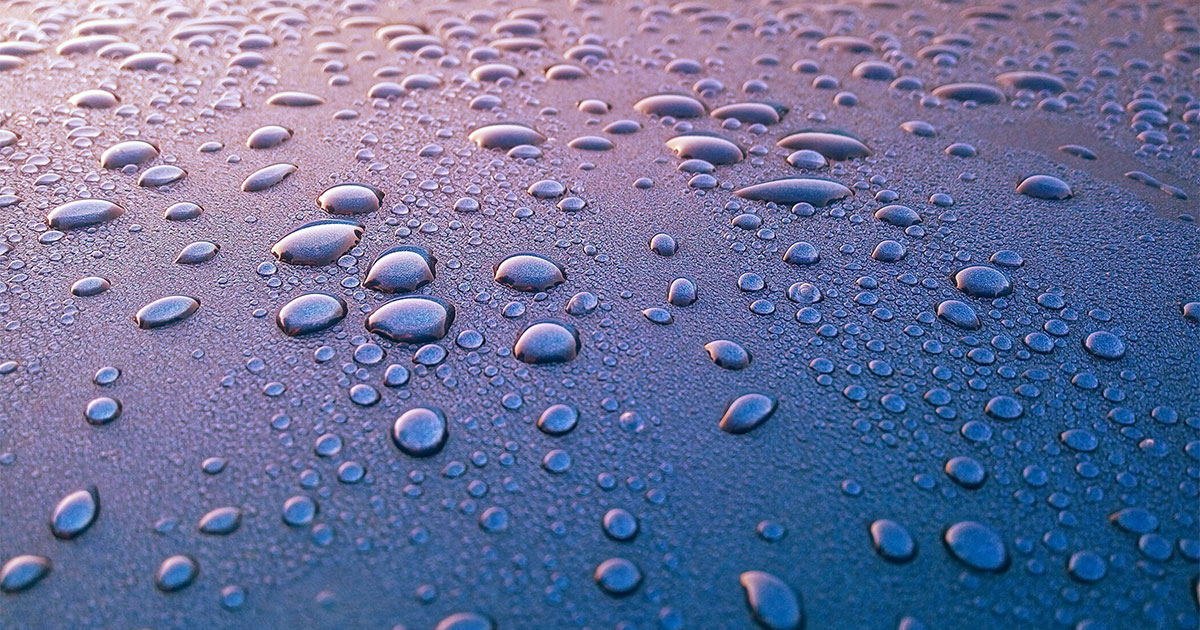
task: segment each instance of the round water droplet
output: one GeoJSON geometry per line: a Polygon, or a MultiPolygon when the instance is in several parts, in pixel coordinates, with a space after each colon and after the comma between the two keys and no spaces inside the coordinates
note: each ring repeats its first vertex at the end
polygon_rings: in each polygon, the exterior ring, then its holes
{"type": "Polygon", "coordinates": [[[531,324],[521,331],[514,345],[514,356],[522,362],[541,365],[568,362],[575,359],[581,349],[581,343],[577,330],[569,324],[550,320],[543,320],[531,324]]]}
{"type": "Polygon", "coordinates": [[[640,570],[633,562],[623,558],[611,558],[599,564],[594,571],[593,577],[598,586],[606,593],[614,597],[622,597],[632,594],[642,582],[642,576],[640,570]]]}
{"type": "Polygon", "coordinates": [[[988,298],[1001,297],[1012,293],[1012,286],[1010,281],[1004,273],[991,267],[977,265],[964,268],[956,273],[953,277],[954,285],[965,294],[973,297],[988,298]]]}
{"type": "Polygon", "coordinates": [[[1121,338],[1108,331],[1097,331],[1088,335],[1084,340],[1084,347],[1092,355],[1103,359],[1112,360],[1120,359],[1125,353],[1125,345],[1121,338]]]}
{"type": "Polygon", "coordinates": [[[881,519],[873,522],[870,526],[870,532],[875,551],[883,558],[891,562],[901,564],[909,562],[915,557],[917,549],[916,543],[906,528],[894,521],[887,519],[881,519]]]}
{"type": "Polygon", "coordinates": [[[420,407],[415,407],[405,412],[397,418],[392,427],[392,438],[395,445],[403,452],[414,457],[427,457],[435,455],[441,451],[448,439],[448,428],[445,415],[439,409],[420,407]]]}

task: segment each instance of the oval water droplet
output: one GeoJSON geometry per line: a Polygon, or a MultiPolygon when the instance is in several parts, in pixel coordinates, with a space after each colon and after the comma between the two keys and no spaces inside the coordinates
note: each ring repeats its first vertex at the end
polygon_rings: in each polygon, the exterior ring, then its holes
{"type": "Polygon", "coordinates": [[[296,297],[283,306],[279,311],[276,318],[277,325],[284,333],[290,336],[304,335],[325,330],[339,323],[347,313],[347,306],[344,300],[337,296],[321,293],[311,293],[296,297]]]}
{"type": "Polygon", "coordinates": [[[410,343],[427,343],[439,340],[447,334],[454,321],[455,311],[454,306],[435,298],[420,296],[400,297],[383,304],[370,313],[365,326],[369,331],[392,341],[410,343]]]}
{"type": "Polygon", "coordinates": [[[519,360],[526,363],[542,365],[568,362],[576,358],[581,348],[581,342],[577,330],[569,324],[550,320],[543,320],[531,324],[520,332],[514,346],[514,356],[519,360]]]}
{"type": "Polygon", "coordinates": [[[134,317],[136,324],[143,329],[153,329],[163,327],[183,321],[196,312],[199,307],[199,301],[192,297],[180,295],[174,295],[161,298],[153,301],[139,309],[134,317]]]}
{"type": "Polygon", "coordinates": [[[282,238],[271,248],[271,252],[282,262],[297,265],[320,266],[330,264],[358,244],[364,230],[363,226],[350,220],[329,219],[311,222],[294,230],[282,238]]]}

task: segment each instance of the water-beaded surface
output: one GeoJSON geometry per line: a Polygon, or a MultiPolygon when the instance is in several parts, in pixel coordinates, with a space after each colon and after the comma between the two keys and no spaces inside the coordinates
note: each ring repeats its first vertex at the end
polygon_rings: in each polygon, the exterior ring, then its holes
{"type": "Polygon", "coordinates": [[[99,0],[92,2],[0,2],[0,628],[662,629],[1196,629],[1200,548],[1200,144],[1200,15],[1194,2],[863,0],[836,2],[433,0],[99,0]]]}

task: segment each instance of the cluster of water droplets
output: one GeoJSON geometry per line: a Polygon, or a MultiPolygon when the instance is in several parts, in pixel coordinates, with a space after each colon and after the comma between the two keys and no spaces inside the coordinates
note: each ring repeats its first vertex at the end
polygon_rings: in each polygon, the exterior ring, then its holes
{"type": "Polygon", "coordinates": [[[543,619],[552,627],[931,627],[955,614],[998,626],[1196,627],[1200,305],[1195,221],[1198,27],[1187,3],[1068,5],[864,2],[833,5],[575,2],[549,5],[342,2],[189,4],[100,2],[85,8],[14,3],[0,20],[0,83],[10,95],[0,115],[0,392],[0,471],[13,498],[0,507],[0,610],[18,627],[39,625],[38,610],[61,610],[68,626],[111,620],[176,627],[224,613],[221,623],[492,629],[543,619]]]}

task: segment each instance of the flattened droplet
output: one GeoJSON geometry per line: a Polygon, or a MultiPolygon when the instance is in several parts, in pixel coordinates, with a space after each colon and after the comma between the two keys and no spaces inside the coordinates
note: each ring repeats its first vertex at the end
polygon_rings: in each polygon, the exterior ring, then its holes
{"type": "Polygon", "coordinates": [[[105,109],[116,106],[120,101],[116,95],[106,90],[100,89],[89,89],[78,93],[72,96],[69,101],[72,106],[89,109],[105,109]]]}
{"type": "Polygon", "coordinates": [[[738,397],[729,404],[719,422],[719,428],[723,431],[733,434],[741,434],[749,432],[766,422],[773,414],[778,406],[775,398],[761,393],[748,393],[738,397]]]}
{"type": "Polygon", "coordinates": [[[137,181],[138,186],[145,187],[163,187],[181,180],[186,177],[187,174],[185,170],[177,166],[171,165],[159,165],[150,168],[143,172],[137,181]]]}
{"type": "Polygon", "coordinates": [[[298,170],[296,165],[288,163],[277,163],[258,170],[248,176],[241,185],[241,190],[245,192],[259,192],[270,188],[280,183],[298,170]]]}
{"type": "Polygon", "coordinates": [[[851,195],[851,191],[840,183],[827,180],[807,178],[785,178],[753,185],[736,190],[734,194],[745,199],[756,201],[772,202],[789,206],[799,203],[808,203],[816,207],[823,207],[834,201],[851,195]]]}
{"type": "Polygon", "coordinates": [[[414,246],[399,246],[384,252],[371,264],[364,282],[366,288],[386,293],[409,293],[417,290],[434,280],[437,260],[427,249],[414,246]]]}
{"type": "Polygon", "coordinates": [[[1010,281],[1004,273],[994,268],[980,265],[975,265],[960,270],[953,277],[954,285],[965,294],[973,297],[988,298],[1001,297],[1012,293],[1012,286],[1010,281]]]}
{"type": "Polygon", "coordinates": [[[1009,559],[1006,548],[1001,538],[991,529],[977,522],[971,521],[964,521],[955,524],[948,528],[943,537],[944,544],[953,557],[970,567],[981,571],[1002,572],[1009,567],[1009,559]]]}
{"type": "Polygon", "coordinates": [[[676,118],[693,118],[705,116],[705,107],[701,102],[689,96],[678,94],[659,94],[646,97],[638,101],[633,107],[643,114],[659,116],[670,116],[676,118]]]}
{"type": "Polygon", "coordinates": [[[581,343],[577,330],[569,324],[550,320],[543,320],[530,325],[520,332],[514,346],[514,356],[522,362],[541,365],[568,362],[576,358],[581,348],[581,343]]]}
{"type": "Polygon", "coordinates": [[[97,488],[93,486],[86,489],[76,491],[69,494],[59,501],[51,515],[50,524],[53,535],[58,538],[66,540],[74,538],[85,532],[95,521],[98,515],[100,506],[97,488]]]}
{"type": "Polygon", "coordinates": [[[385,194],[374,187],[363,184],[341,184],[332,187],[323,192],[318,198],[318,205],[324,210],[332,214],[345,215],[356,215],[374,212],[379,209],[385,194]]]}
{"type": "Polygon", "coordinates": [[[186,246],[181,250],[174,261],[177,264],[199,264],[212,259],[219,252],[219,245],[208,241],[197,241],[186,246]]]}
{"type": "Polygon", "coordinates": [[[141,329],[154,329],[177,323],[186,319],[196,312],[199,307],[199,301],[192,297],[180,295],[175,295],[158,299],[142,307],[134,316],[135,321],[141,329]]]}
{"type": "Polygon", "coordinates": [[[921,218],[917,212],[909,207],[901,205],[888,205],[876,211],[874,215],[879,220],[890,225],[901,227],[907,227],[921,222],[921,218]]]}
{"type": "Polygon", "coordinates": [[[319,266],[330,264],[359,243],[364,227],[350,220],[329,219],[312,222],[300,227],[283,237],[271,248],[271,252],[282,262],[298,265],[319,266]]]}
{"type": "Polygon", "coordinates": [[[246,142],[247,147],[253,149],[266,149],[276,147],[291,139],[293,135],[292,131],[285,127],[277,125],[267,125],[257,129],[251,133],[246,142]]]}
{"type": "Polygon", "coordinates": [[[318,332],[334,326],[344,318],[347,312],[347,306],[344,300],[340,297],[322,293],[312,293],[296,297],[283,306],[279,311],[276,318],[277,325],[288,336],[298,336],[318,332]]]}
{"type": "Polygon", "coordinates": [[[481,127],[469,133],[467,138],[482,148],[508,150],[520,145],[529,145],[534,146],[542,144],[547,139],[544,135],[532,128],[527,126],[513,123],[500,123],[481,127]]]}
{"type": "Polygon", "coordinates": [[[981,325],[975,310],[970,305],[958,300],[945,300],[938,304],[936,311],[937,316],[949,323],[960,328],[967,330],[977,330],[981,325]]]}
{"type": "Polygon", "coordinates": [[[1039,199],[1048,200],[1064,200],[1072,197],[1073,193],[1069,185],[1057,177],[1046,175],[1034,175],[1024,179],[1017,187],[1017,191],[1022,194],[1039,199]]]}
{"type": "Polygon", "coordinates": [[[720,120],[735,119],[746,124],[756,124],[771,125],[779,122],[786,109],[764,103],[748,102],[730,104],[717,108],[711,113],[712,117],[720,120]]]}
{"type": "Polygon", "coordinates": [[[543,256],[531,253],[521,253],[508,256],[494,267],[494,279],[500,284],[519,291],[534,292],[545,291],[558,285],[566,280],[565,271],[558,264],[543,256]]]}
{"type": "Polygon", "coordinates": [[[200,520],[197,527],[201,533],[212,535],[227,535],[233,533],[241,526],[242,512],[238,507],[228,506],[214,509],[205,514],[200,520]]]}
{"type": "Polygon", "coordinates": [[[324,104],[326,101],[324,98],[314,94],[298,91],[285,91],[274,94],[265,101],[269,105],[289,107],[310,107],[324,104]]]}
{"type": "Polygon", "coordinates": [[[1084,340],[1084,347],[1092,355],[1103,359],[1114,360],[1122,358],[1125,353],[1125,345],[1121,338],[1111,332],[1105,331],[1097,331],[1088,335],[1084,340]]]}
{"type": "Polygon", "coordinates": [[[579,413],[574,406],[561,403],[548,406],[538,418],[537,425],[540,430],[549,435],[563,435],[573,430],[578,423],[579,413]]]}
{"type": "Polygon", "coordinates": [[[939,98],[960,101],[971,101],[981,104],[990,104],[1001,103],[1005,101],[1004,94],[998,89],[991,85],[980,83],[962,82],[964,83],[952,83],[937,87],[933,91],[933,95],[939,98]]]}
{"type": "Polygon", "coordinates": [[[442,619],[434,630],[494,630],[495,626],[490,619],[480,614],[471,612],[462,612],[453,614],[442,619]]]}
{"type": "Polygon", "coordinates": [[[604,137],[596,136],[583,136],[572,139],[568,144],[569,148],[586,151],[606,151],[611,150],[614,146],[613,142],[604,137]]]}
{"type": "Polygon", "coordinates": [[[715,165],[723,165],[734,164],[744,159],[744,154],[738,146],[729,140],[713,135],[690,134],[676,137],[667,141],[666,145],[681,158],[688,159],[700,159],[715,165]]]}
{"type": "Polygon", "coordinates": [[[740,370],[749,366],[751,361],[751,355],[738,343],[728,340],[715,340],[707,343],[704,347],[713,363],[719,367],[729,370],[740,370]]]}
{"type": "Polygon", "coordinates": [[[739,580],[745,592],[747,604],[754,620],[758,625],[768,630],[797,630],[802,627],[804,619],[800,596],[788,585],[774,575],[763,571],[748,571],[741,574],[739,580]]]}
{"type": "Polygon", "coordinates": [[[203,210],[199,205],[191,202],[178,202],[168,207],[164,212],[164,219],[172,221],[183,221],[193,219],[200,216],[203,210]]]}
{"type": "Polygon", "coordinates": [[[439,408],[416,407],[406,411],[395,420],[392,429],[392,439],[397,448],[406,454],[415,457],[430,457],[441,451],[448,439],[448,427],[445,415],[439,408]]]}
{"type": "Polygon", "coordinates": [[[147,142],[138,140],[132,140],[119,143],[107,149],[101,154],[100,163],[103,168],[110,169],[119,169],[125,166],[143,164],[157,158],[160,153],[155,146],[147,142]]]}
{"type": "Polygon", "coordinates": [[[995,77],[996,82],[1004,86],[1022,90],[1028,90],[1036,92],[1048,92],[1056,94],[1063,92],[1067,87],[1064,81],[1056,76],[1047,73],[1032,71],[1015,71],[1002,73],[995,77]]]}
{"type": "Polygon", "coordinates": [[[71,291],[72,295],[83,297],[89,297],[101,294],[108,290],[111,286],[108,280],[104,278],[96,276],[82,278],[71,285],[71,291]]]}
{"type": "Polygon", "coordinates": [[[447,334],[454,321],[455,309],[450,304],[434,298],[419,296],[411,296],[394,299],[373,310],[367,319],[366,326],[369,331],[392,341],[411,343],[427,343],[439,340],[447,334]]]}
{"type": "Polygon", "coordinates": [[[57,230],[69,230],[88,226],[113,220],[122,215],[126,211],[123,207],[109,201],[97,199],[81,199],[58,206],[49,212],[46,219],[49,226],[57,230]]]}
{"type": "Polygon", "coordinates": [[[166,558],[161,564],[155,576],[156,587],[161,591],[166,593],[179,591],[192,584],[199,572],[199,568],[195,560],[185,555],[177,555],[166,558]]]}
{"type": "Polygon", "coordinates": [[[844,134],[829,132],[806,131],[792,134],[778,141],[777,145],[783,148],[791,150],[812,150],[833,161],[842,161],[866,157],[872,154],[871,149],[855,138],[844,134]]]}
{"type": "Polygon", "coordinates": [[[52,567],[50,559],[43,556],[31,555],[20,555],[12,558],[6,562],[0,570],[0,591],[8,593],[17,593],[28,589],[32,587],[49,574],[52,567]]]}

